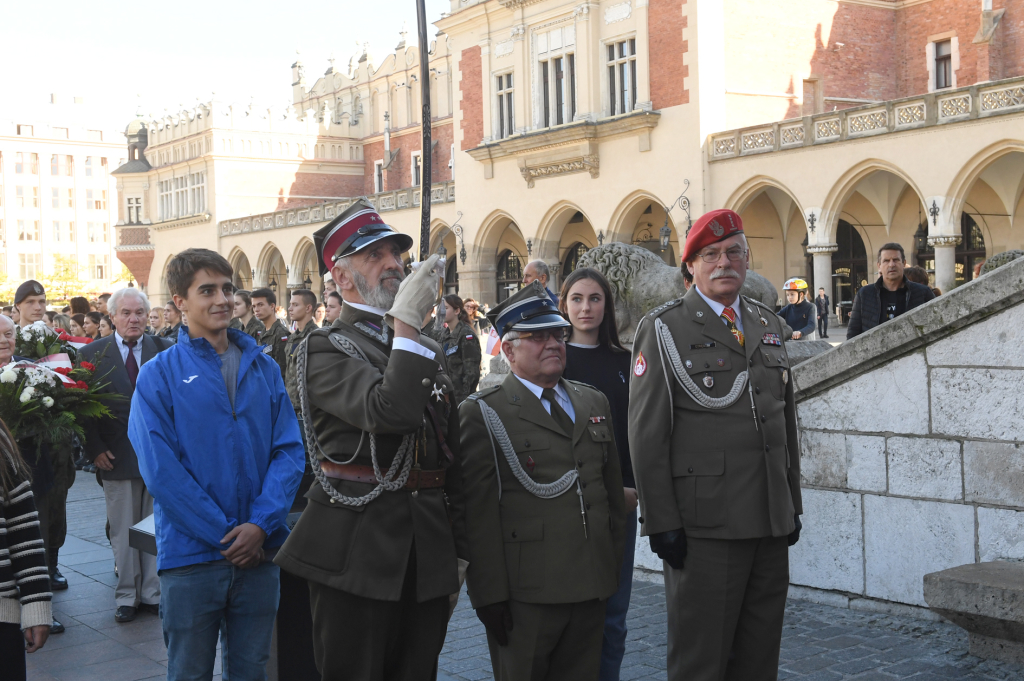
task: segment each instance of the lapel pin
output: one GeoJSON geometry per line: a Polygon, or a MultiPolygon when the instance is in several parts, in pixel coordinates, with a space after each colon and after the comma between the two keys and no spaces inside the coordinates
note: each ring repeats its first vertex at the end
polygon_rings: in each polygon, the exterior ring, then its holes
{"type": "Polygon", "coordinates": [[[686,360],[685,363],[686,368],[688,369],[692,368],[692,361],[688,360],[686,360]]]}
{"type": "Polygon", "coordinates": [[[697,310],[696,315],[698,318],[702,318],[703,317],[703,313],[702,311],[698,311],[697,310]]]}
{"type": "Polygon", "coordinates": [[[514,402],[518,402],[520,399],[518,395],[514,395],[513,394],[512,399],[514,402]]]}
{"type": "Polygon", "coordinates": [[[718,359],[717,362],[718,366],[720,367],[724,367],[724,359],[718,359]]]}
{"type": "Polygon", "coordinates": [[[767,327],[768,323],[766,319],[764,317],[760,317],[759,320],[762,326],[763,326],[767,327]]]}
{"type": "Polygon", "coordinates": [[[714,383],[714,378],[710,375],[705,375],[703,379],[703,384],[704,382],[705,387],[710,388],[709,389],[713,387],[714,383]]]}

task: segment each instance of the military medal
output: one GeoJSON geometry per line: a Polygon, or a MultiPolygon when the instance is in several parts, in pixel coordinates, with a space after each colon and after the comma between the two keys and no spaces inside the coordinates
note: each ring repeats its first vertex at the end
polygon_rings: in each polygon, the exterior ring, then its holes
{"type": "Polygon", "coordinates": [[[767,327],[768,323],[766,319],[763,316],[759,318],[761,325],[767,327]]]}
{"type": "Polygon", "coordinates": [[[717,359],[717,363],[719,367],[724,367],[724,359],[717,359]]]}
{"type": "Polygon", "coordinates": [[[782,379],[785,386],[788,382],[789,377],[788,374],[788,370],[784,369],[783,368],[782,375],[782,379]]]}
{"type": "Polygon", "coordinates": [[[762,338],[762,343],[766,345],[782,346],[782,341],[779,334],[771,333],[765,333],[762,338]]]}
{"type": "Polygon", "coordinates": [[[686,360],[685,363],[685,365],[687,369],[691,369],[692,367],[692,363],[690,360],[686,360]]]}
{"type": "Polygon", "coordinates": [[[528,457],[526,463],[526,465],[532,475],[536,464],[532,457],[528,457]]]}
{"type": "Polygon", "coordinates": [[[434,397],[438,402],[442,401],[443,394],[443,390],[435,383],[430,397],[434,397]]]}
{"type": "Polygon", "coordinates": [[[713,387],[714,383],[714,378],[710,374],[706,374],[703,379],[703,383],[705,387],[709,389],[713,387]]]}
{"type": "Polygon", "coordinates": [[[589,419],[592,423],[597,424],[605,420],[605,416],[593,416],[589,419]]]}

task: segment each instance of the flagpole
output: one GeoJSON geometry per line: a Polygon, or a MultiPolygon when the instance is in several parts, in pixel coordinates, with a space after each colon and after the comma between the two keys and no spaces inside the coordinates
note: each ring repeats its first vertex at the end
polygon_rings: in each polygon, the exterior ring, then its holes
{"type": "Polygon", "coordinates": [[[420,78],[422,110],[421,115],[422,133],[420,185],[421,189],[420,199],[421,207],[420,241],[419,258],[422,263],[429,255],[430,222],[432,178],[431,113],[430,91],[429,44],[427,34],[427,22],[425,6],[425,0],[416,0],[420,61],[420,78]]]}

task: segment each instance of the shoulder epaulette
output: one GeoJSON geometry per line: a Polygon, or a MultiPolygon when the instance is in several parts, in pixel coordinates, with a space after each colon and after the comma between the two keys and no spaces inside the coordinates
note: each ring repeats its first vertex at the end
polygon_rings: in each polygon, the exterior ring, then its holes
{"type": "Polygon", "coordinates": [[[752,303],[764,309],[773,314],[776,314],[775,310],[764,303],[753,298],[744,295],[740,297],[747,302],[752,303]]]}
{"type": "Polygon", "coordinates": [[[683,302],[683,298],[681,297],[662,304],[649,311],[645,316],[654,318],[658,316],[667,310],[677,306],[683,302]]]}
{"type": "Polygon", "coordinates": [[[597,388],[590,384],[580,381],[570,379],[566,379],[567,382],[571,384],[580,386],[594,390],[598,390],[597,388]]]}
{"type": "Polygon", "coordinates": [[[492,394],[498,390],[501,386],[501,384],[482,389],[468,396],[466,399],[476,401],[488,395],[492,394]]]}

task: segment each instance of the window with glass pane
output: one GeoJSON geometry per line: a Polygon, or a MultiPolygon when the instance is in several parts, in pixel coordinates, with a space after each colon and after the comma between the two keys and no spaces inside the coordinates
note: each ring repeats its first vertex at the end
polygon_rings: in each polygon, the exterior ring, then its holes
{"type": "Polygon", "coordinates": [[[419,186],[421,183],[421,154],[419,152],[411,154],[411,180],[412,186],[419,186]]]}
{"type": "Polygon", "coordinates": [[[542,98],[543,106],[543,123],[544,127],[550,127],[551,123],[550,98],[549,62],[545,61],[541,63],[541,82],[543,90],[542,98]]]}
{"type": "Polygon", "coordinates": [[[73,189],[67,189],[67,208],[74,208],[74,193],[73,189]]]}
{"type": "Polygon", "coordinates": [[[60,192],[59,188],[51,188],[51,204],[52,208],[60,208],[60,192]]]}
{"type": "Polygon", "coordinates": [[[636,103],[636,39],[630,39],[607,45],[608,63],[608,80],[610,115],[618,115],[631,112],[634,108],[636,103]]]}
{"type": "Polygon", "coordinates": [[[497,108],[499,117],[497,134],[497,138],[505,138],[511,136],[514,132],[514,105],[513,74],[507,73],[496,77],[497,108]]]}
{"type": "Polygon", "coordinates": [[[36,175],[38,174],[38,154],[32,153],[30,156],[31,170],[31,174],[36,175]]]}
{"type": "Polygon", "coordinates": [[[16,207],[21,208],[25,208],[25,188],[21,186],[16,186],[16,207]]]}
{"type": "Polygon", "coordinates": [[[59,156],[54,153],[51,157],[51,175],[55,176],[59,174],[59,156]]]}
{"type": "Polygon", "coordinates": [[[61,223],[58,221],[52,221],[52,236],[51,238],[55,241],[61,241],[61,223]]]}
{"type": "Polygon", "coordinates": [[[95,199],[94,197],[95,191],[91,189],[86,189],[86,208],[89,209],[93,208],[95,203],[95,199]]]}
{"type": "Polygon", "coordinates": [[[33,279],[37,278],[38,274],[41,270],[40,264],[41,258],[41,254],[19,254],[19,275],[21,279],[33,279]]]}
{"type": "Polygon", "coordinates": [[[93,174],[93,157],[87,156],[85,160],[85,175],[90,178],[93,174]]]}
{"type": "Polygon", "coordinates": [[[24,174],[24,154],[21,152],[16,152],[15,157],[15,174],[24,174]]]}
{"type": "Polygon", "coordinates": [[[75,241],[75,222],[71,220],[68,224],[67,234],[69,243],[75,241]]]}
{"type": "Polygon", "coordinates": [[[951,50],[951,40],[944,41],[935,43],[935,89],[942,89],[952,87],[951,50]]]}
{"type": "Polygon", "coordinates": [[[39,208],[39,187],[32,187],[32,208],[39,208]]]}
{"type": "Polygon", "coordinates": [[[38,240],[39,226],[39,222],[30,220],[18,220],[18,239],[21,241],[34,241],[38,240]]]}

